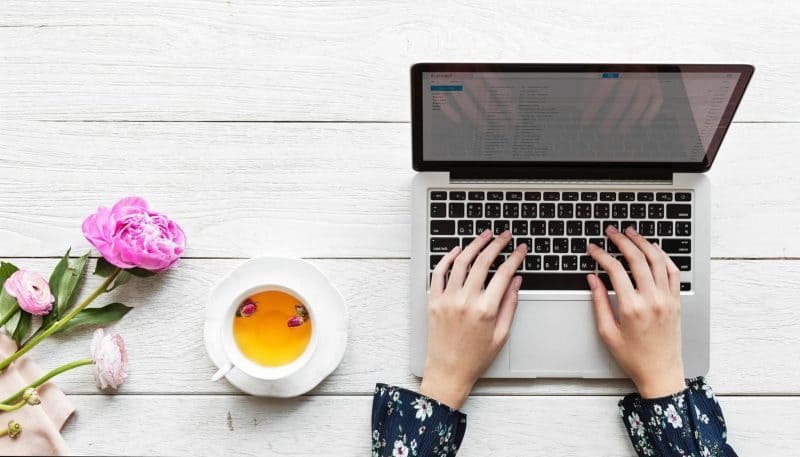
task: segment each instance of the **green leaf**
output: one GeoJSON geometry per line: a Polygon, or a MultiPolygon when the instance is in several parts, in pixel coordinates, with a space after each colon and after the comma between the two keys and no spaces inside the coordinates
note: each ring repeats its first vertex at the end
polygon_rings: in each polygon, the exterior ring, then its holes
{"type": "Polygon", "coordinates": [[[88,308],[81,311],[70,320],[60,329],[56,333],[68,331],[76,327],[84,325],[105,325],[115,322],[119,320],[133,308],[120,303],[112,303],[100,308],[88,308]]]}
{"type": "Polygon", "coordinates": [[[133,269],[124,270],[130,273],[132,275],[138,277],[151,277],[157,274],[156,273],[142,268],[131,268],[133,269]]]}
{"type": "MultiPolygon", "coordinates": [[[[18,270],[16,266],[10,263],[4,262],[0,262],[0,316],[4,315],[8,312],[17,304],[17,300],[6,293],[3,285],[5,282],[12,274],[18,270]]],[[[6,325],[9,329],[13,328],[11,324],[15,324],[17,318],[15,315],[6,325]]]]}
{"type": "Polygon", "coordinates": [[[12,333],[12,337],[17,344],[19,346],[27,334],[30,328],[31,321],[32,315],[20,309],[19,317],[17,321],[16,325],[12,333]]]}
{"type": "Polygon", "coordinates": [[[97,262],[95,269],[94,274],[95,275],[103,277],[107,277],[111,275],[117,267],[108,262],[104,257],[100,257],[97,262]]]}
{"type": "Polygon", "coordinates": [[[6,262],[0,262],[0,285],[4,284],[7,279],[15,272],[19,269],[14,265],[10,263],[6,262]]]}

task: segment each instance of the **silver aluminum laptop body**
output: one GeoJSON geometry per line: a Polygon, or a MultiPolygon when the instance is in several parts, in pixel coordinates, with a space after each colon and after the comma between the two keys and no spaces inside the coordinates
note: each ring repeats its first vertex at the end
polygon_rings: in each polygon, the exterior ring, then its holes
{"type": "MultiPolygon", "coordinates": [[[[681,292],[683,351],[686,377],[704,375],[709,370],[710,272],[710,184],[701,170],[648,173],[628,173],[608,168],[609,180],[605,176],[604,165],[584,167],[574,172],[567,166],[532,168],[478,166],[454,167],[450,170],[440,161],[434,166],[420,165],[424,136],[432,134],[417,124],[414,128],[414,160],[417,173],[412,184],[412,203],[410,296],[411,328],[410,360],[413,374],[424,375],[427,334],[426,314],[432,243],[430,209],[435,192],[465,191],[484,192],[565,192],[594,193],[651,192],[657,195],[675,193],[690,194],[692,231],[688,237],[692,248],[690,270],[681,272],[681,281],[691,285],[691,289],[681,292]]],[[[616,364],[597,334],[589,290],[538,290],[522,290],[509,340],[484,376],[494,378],[525,378],[544,377],[567,378],[614,378],[626,376],[616,364]]],[[[414,124],[430,119],[419,112],[429,101],[420,94],[430,87],[444,88],[431,103],[447,103],[461,94],[449,94],[458,84],[431,86],[426,72],[434,78],[460,80],[458,75],[485,71],[501,78],[507,70],[519,75],[521,71],[570,73],[574,71],[606,75],[608,71],[622,79],[638,71],[655,72],[674,72],[675,68],[660,66],[558,66],[510,64],[417,64],[412,68],[412,105],[414,124]],[[415,84],[426,88],[413,88],[415,84]]],[[[750,66],[681,66],[679,71],[697,71],[707,68],[710,75],[727,71],[735,74],[733,89],[720,123],[722,132],[714,140],[717,148],[753,71],[750,66]]],[[[610,291],[612,303],[616,307],[616,296],[610,291]]],[[[711,165],[709,161],[702,166],[706,169],[711,165]]]]}

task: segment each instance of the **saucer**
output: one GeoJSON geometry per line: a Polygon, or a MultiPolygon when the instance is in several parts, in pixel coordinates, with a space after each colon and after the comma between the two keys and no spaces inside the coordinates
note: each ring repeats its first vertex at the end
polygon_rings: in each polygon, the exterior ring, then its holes
{"type": "Polygon", "coordinates": [[[285,378],[269,381],[252,377],[235,367],[225,376],[230,383],[245,393],[257,396],[282,397],[295,397],[310,391],[335,370],[343,358],[347,340],[347,308],[341,295],[318,269],[304,260],[293,258],[257,257],[245,262],[220,281],[210,294],[204,326],[205,345],[210,358],[218,368],[228,364],[229,360],[223,347],[221,332],[227,310],[232,302],[245,290],[265,284],[277,284],[296,291],[312,304],[314,313],[314,332],[318,334],[319,344],[309,360],[300,370],[285,378]]]}

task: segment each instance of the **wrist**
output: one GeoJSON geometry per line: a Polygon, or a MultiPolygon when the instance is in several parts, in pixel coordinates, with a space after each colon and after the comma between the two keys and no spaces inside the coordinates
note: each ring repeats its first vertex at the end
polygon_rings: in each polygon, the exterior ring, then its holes
{"type": "Polygon", "coordinates": [[[452,379],[452,376],[442,376],[435,373],[429,374],[427,370],[421,384],[420,389],[420,393],[445,405],[455,409],[460,409],[472,389],[472,383],[465,382],[452,379]]]}
{"type": "Polygon", "coordinates": [[[668,376],[661,377],[655,379],[636,382],[637,389],[641,397],[645,399],[651,399],[664,397],[681,392],[687,387],[683,375],[683,369],[668,376]]]}

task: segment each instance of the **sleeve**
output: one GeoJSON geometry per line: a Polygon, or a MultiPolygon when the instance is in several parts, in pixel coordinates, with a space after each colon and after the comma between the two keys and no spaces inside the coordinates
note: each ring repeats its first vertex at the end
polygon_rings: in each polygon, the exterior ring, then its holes
{"type": "Polygon", "coordinates": [[[711,457],[735,457],[736,453],[727,442],[727,432],[724,418],[720,407],[710,387],[700,378],[687,380],[687,389],[669,396],[653,399],[644,399],[635,393],[627,396],[619,402],[620,413],[636,453],[640,456],[688,456],[711,457]]]}
{"type": "Polygon", "coordinates": [[[466,426],[466,415],[452,408],[420,394],[401,388],[377,383],[373,399],[372,420],[372,457],[406,457],[411,456],[426,457],[430,456],[443,457],[451,457],[455,456],[463,438],[466,426]]]}

